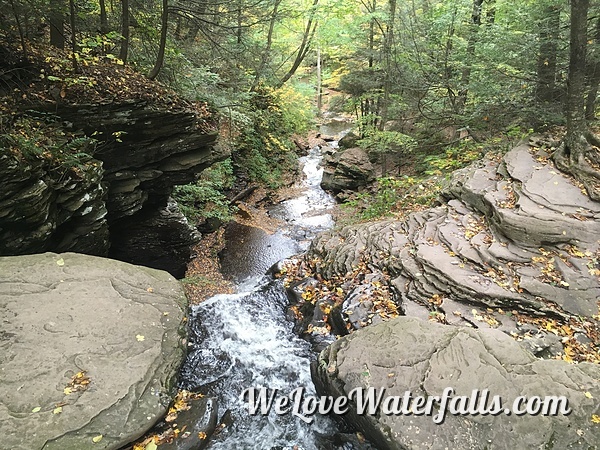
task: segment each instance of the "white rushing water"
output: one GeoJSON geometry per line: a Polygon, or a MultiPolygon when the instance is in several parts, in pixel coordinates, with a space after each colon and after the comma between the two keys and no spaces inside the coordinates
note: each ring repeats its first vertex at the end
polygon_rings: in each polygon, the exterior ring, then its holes
{"type": "MultiPolygon", "coordinates": [[[[181,387],[205,393],[218,399],[219,414],[229,417],[229,424],[209,445],[209,449],[254,449],[301,450],[351,448],[332,444],[329,438],[337,429],[331,418],[315,415],[313,423],[308,424],[291,414],[277,415],[272,411],[267,415],[250,415],[247,403],[241,399],[242,391],[253,386],[280,390],[281,395],[290,395],[296,388],[305,387],[305,396],[315,395],[310,373],[310,362],[316,358],[308,343],[294,334],[287,310],[288,300],[281,282],[253,276],[238,283],[238,293],[230,295],[218,295],[192,308],[190,316],[190,352],[182,370],[181,387]]],[[[322,157],[321,150],[317,147],[300,160],[305,174],[300,195],[273,207],[270,214],[288,223],[280,232],[297,244],[291,246],[276,240],[264,239],[265,253],[286,258],[299,249],[305,250],[316,234],[333,226],[333,219],[328,211],[336,201],[320,188],[322,169],[320,165],[322,157]],[[278,251],[273,251],[273,245],[279,245],[278,251]]],[[[252,241],[253,251],[261,251],[252,241]]]]}
{"type": "Polygon", "coordinates": [[[188,382],[187,388],[194,389],[204,386],[200,390],[217,397],[221,406],[220,413],[230,410],[232,422],[209,447],[213,449],[316,449],[322,446],[318,443],[320,435],[329,435],[336,429],[329,417],[315,416],[314,423],[308,424],[290,414],[279,416],[272,411],[267,415],[250,415],[247,405],[241,398],[242,391],[251,387],[266,387],[270,389],[280,389],[281,395],[288,395],[297,387],[306,387],[306,395],[315,395],[310,376],[310,360],[314,357],[307,342],[295,336],[291,324],[286,317],[287,298],[280,282],[258,287],[252,292],[216,296],[193,309],[194,348],[187,361],[183,373],[188,382]]]}

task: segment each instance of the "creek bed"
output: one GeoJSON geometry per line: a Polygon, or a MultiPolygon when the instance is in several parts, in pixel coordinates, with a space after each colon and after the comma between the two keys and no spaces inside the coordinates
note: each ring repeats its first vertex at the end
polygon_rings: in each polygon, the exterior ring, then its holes
{"type": "MultiPolygon", "coordinates": [[[[287,313],[288,299],[281,281],[264,275],[268,268],[277,262],[307,249],[312,239],[320,232],[332,227],[334,223],[329,210],[335,206],[335,199],[320,188],[322,173],[320,148],[316,147],[299,160],[305,174],[300,195],[271,208],[269,214],[285,224],[275,233],[269,234],[259,229],[234,223],[226,233],[227,246],[220,255],[224,274],[237,282],[237,294],[218,295],[192,308],[190,315],[190,351],[181,373],[180,388],[203,392],[218,399],[220,417],[226,417],[229,426],[211,440],[208,449],[269,449],[276,450],[351,449],[351,445],[336,443],[337,425],[327,416],[315,415],[311,424],[291,414],[277,415],[273,410],[267,415],[251,415],[240,394],[249,387],[279,389],[280,394],[287,396],[298,388],[304,388],[304,397],[316,395],[310,374],[310,362],[316,358],[309,343],[295,335],[287,313]]],[[[348,122],[338,121],[322,127],[321,134],[341,136],[349,127],[348,122]]]]}

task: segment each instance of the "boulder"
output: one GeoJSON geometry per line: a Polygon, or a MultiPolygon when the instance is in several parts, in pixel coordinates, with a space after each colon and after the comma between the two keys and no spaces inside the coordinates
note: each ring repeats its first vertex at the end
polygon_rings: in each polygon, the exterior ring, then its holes
{"type": "Polygon", "coordinates": [[[339,138],[338,144],[340,148],[346,149],[353,148],[357,147],[357,143],[360,138],[357,134],[351,131],[350,131],[340,139],[339,138]]]}
{"type": "Polygon", "coordinates": [[[356,388],[373,388],[378,396],[403,398],[407,391],[413,397],[442,397],[445,389],[452,388],[451,397],[464,396],[471,400],[474,390],[489,391],[489,400],[473,404],[491,410],[493,396],[498,396],[502,403],[499,414],[451,414],[448,409],[442,423],[435,423],[434,419],[440,409],[441,400],[435,401],[430,415],[394,414],[383,406],[372,414],[357,415],[357,402],[351,403],[345,419],[362,432],[381,450],[439,449],[474,450],[485,448],[503,449],[530,448],[593,449],[600,441],[600,427],[591,420],[598,411],[597,400],[600,396],[600,366],[588,363],[573,365],[563,361],[538,359],[506,334],[496,330],[475,330],[464,327],[452,327],[422,321],[414,318],[401,317],[390,321],[363,329],[340,339],[322,352],[313,367],[313,379],[320,395],[347,396],[356,388]],[[512,414],[513,402],[520,396],[535,397],[564,396],[571,411],[568,415],[512,414]]]}
{"type": "Polygon", "coordinates": [[[0,419],[1,447],[13,450],[44,450],[118,449],[141,436],[164,416],[171,398],[179,368],[184,357],[184,318],[186,302],[182,287],[173,277],[165,272],[102,258],[71,253],[0,257],[0,309],[2,321],[0,340],[0,419]]]}
{"type": "Polygon", "coordinates": [[[324,161],[325,163],[321,185],[322,188],[336,193],[348,190],[356,190],[371,183],[375,178],[374,168],[370,161],[367,153],[362,149],[355,147],[346,150],[338,151],[324,161]]]}

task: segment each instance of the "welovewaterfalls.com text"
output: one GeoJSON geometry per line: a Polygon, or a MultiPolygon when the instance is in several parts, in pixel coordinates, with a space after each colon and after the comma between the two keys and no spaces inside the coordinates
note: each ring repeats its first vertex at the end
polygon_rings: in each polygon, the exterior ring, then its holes
{"type": "Polygon", "coordinates": [[[385,388],[355,388],[346,395],[337,397],[306,395],[305,387],[299,387],[286,395],[281,393],[279,389],[271,389],[264,387],[252,387],[244,390],[240,397],[247,404],[250,415],[268,415],[272,411],[278,415],[292,414],[307,423],[311,423],[315,414],[325,415],[329,414],[344,415],[352,410],[359,415],[398,415],[431,416],[434,423],[439,424],[443,423],[447,415],[517,415],[534,415],[548,416],[567,415],[571,413],[568,400],[565,396],[520,396],[515,398],[509,408],[505,407],[499,395],[491,395],[489,390],[473,390],[471,395],[456,395],[452,387],[446,387],[441,395],[414,395],[409,390],[400,395],[387,395],[385,388]]]}

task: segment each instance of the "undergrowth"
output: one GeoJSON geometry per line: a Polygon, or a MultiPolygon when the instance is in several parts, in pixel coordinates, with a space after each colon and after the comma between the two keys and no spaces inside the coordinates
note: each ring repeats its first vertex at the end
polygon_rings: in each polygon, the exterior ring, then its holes
{"type": "Polygon", "coordinates": [[[15,157],[17,161],[43,165],[47,170],[58,174],[61,179],[68,176],[83,178],[85,173],[90,167],[94,167],[100,164],[93,156],[97,141],[82,134],[68,133],[49,116],[38,118],[32,117],[22,117],[15,120],[10,127],[5,127],[0,135],[0,154],[15,157]]]}

